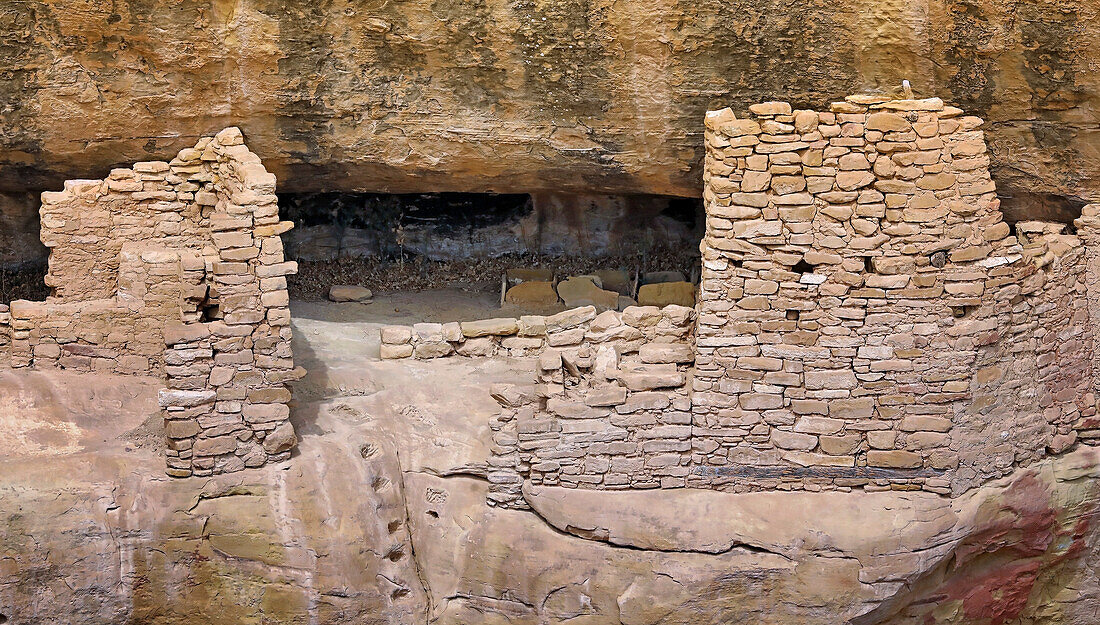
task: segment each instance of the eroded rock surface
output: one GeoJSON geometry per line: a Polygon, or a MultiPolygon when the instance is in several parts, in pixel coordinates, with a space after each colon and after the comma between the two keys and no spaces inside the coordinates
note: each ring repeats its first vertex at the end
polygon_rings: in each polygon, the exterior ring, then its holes
{"type": "Polygon", "coordinates": [[[328,322],[333,304],[296,309],[295,353],[311,373],[297,384],[294,423],[302,439],[292,462],[205,479],[173,480],[162,475],[153,386],[138,379],[51,372],[0,373],[0,413],[40,424],[33,435],[0,431],[0,613],[11,623],[452,623],[551,623],[622,624],[758,622],[767,623],[1093,623],[1100,604],[1097,557],[1100,454],[1092,447],[1038,463],[953,500],[928,493],[729,493],[689,490],[617,493],[542,487],[525,491],[532,512],[487,507],[488,420],[499,407],[485,390],[492,384],[516,382],[532,364],[516,358],[378,361],[378,325],[352,319],[328,322]]]}
{"type": "Polygon", "coordinates": [[[113,163],[148,160],[190,145],[195,137],[228,125],[239,124],[285,190],[494,191],[561,190],[699,196],[703,141],[697,124],[709,108],[779,98],[812,107],[856,90],[892,89],[908,78],[920,94],[934,94],[988,120],[997,180],[1008,188],[1074,195],[1100,191],[1096,117],[1100,29],[1096,3],[1049,0],[1023,4],[994,1],[791,3],[776,0],[628,2],[588,1],[338,3],[297,0],[259,0],[252,2],[106,3],[30,1],[5,3],[0,9],[4,37],[0,90],[0,191],[45,190],[75,176],[97,176],[113,163]]]}

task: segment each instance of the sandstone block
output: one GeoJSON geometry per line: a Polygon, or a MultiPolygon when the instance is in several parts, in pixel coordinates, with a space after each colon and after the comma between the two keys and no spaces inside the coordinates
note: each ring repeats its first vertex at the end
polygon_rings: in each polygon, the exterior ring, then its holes
{"type": "Polygon", "coordinates": [[[844,425],[844,421],[828,417],[804,416],[798,419],[793,429],[794,432],[820,435],[829,434],[834,434],[840,431],[844,425]]]}
{"type": "Polygon", "coordinates": [[[589,406],[593,406],[608,407],[615,406],[625,403],[627,396],[627,391],[624,387],[618,386],[607,386],[603,387],[589,389],[585,396],[585,403],[589,406]]]}
{"type": "Polygon", "coordinates": [[[872,450],[867,452],[867,462],[869,466],[889,468],[900,468],[907,469],[918,468],[922,466],[922,459],[919,454],[912,452],[900,450],[872,450]]]}
{"type": "Polygon", "coordinates": [[[559,298],[551,281],[523,281],[507,290],[505,296],[505,302],[521,307],[544,308],[559,305],[559,298]]]}
{"type": "Polygon", "coordinates": [[[690,363],[694,361],[694,352],[691,345],[682,343],[645,343],[639,349],[639,357],[643,363],[690,363]]]}
{"type": "Polygon", "coordinates": [[[348,302],[369,303],[372,299],[373,293],[369,288],[353,285],[333,285],[330,289],[328,295],[329,300],[335,302],[348,302]]]}
{"type": "Polygon", "coordinates": [[[236,450],[238,440],[236,436],[229,435],[212,438],[200,438],[196,439],[192,448],[193,452],[195,456],[215,456],[230,453],[236,450]]]}
{"type": "Polygon", "coordinates": [[[676,305],[688,307],[693,307],[695,303],[695,284],[684,282],[669,282],[653,284],[647,284],[640,287],[638,293],[638,301],[641,306],[652,306],[660,308],[669,305],[676,305]]]}
{"type": "Polygon", "coordinates": [[[544,318],[545,325],[547,330],[564,330],[574,328],[595,318],[597,313],[595,306],[585,306],[578,308],[570,309],[544,318]]]}
{"type": "Polygon", "coordinates": [[[951,420],[947,418],[921,415],[906,415],[898,426],[900,430],[908,432],[922,431],[937,432],[949,432],[952,426],[951,420]]]}
{"type": "Polygon", "coordinates": [[[566,306],[573,308],[584,306],[593,306],[598,310],[615,310],[618,305],[619,294],[614,291],[605,290],[595,283],[592,277],[580,276],[567,278],[557,285],[557,293],[566,306]]]}
{"type": "Polygon", "coordinates": [[[910,123],[903,116],[890,112],[874,112],[867,116],[865,127],[868,130],[873,130],[885,132],[902,132],[911,129],[910,123]]]}
{"type": "Polygon", "coordinates": [[[383,344],[397,345],[404,344],[411,342],[413,335],[413,330],[409,326],[391,325],[389,326],[383,326],[380,330],[380,339],[383,344]]]}
{"type": "Polygon", "coordinates": [[[468,339],[457,348],[457,352],[463,356],[474,357],[486,357],[494,355],[497,348],[496,344],[491,336],[481,336],[483,337],[472,338],[468,339]]]}
{"type": "Polygon", "coordinates": [[[818,445],[818,436],[775,429],[771,433],[771,440],[774,445],[781,449],[810,451],[818,445]]]}
{"type": "Polygon", "coordinates": [[[469,338],[488,336],[502,336],[516,334],[519,329],[517,320],[513,318],[495,318],[461,323],[462,335],[469,338]]]}
{"type": "Polygon", "coordinates": [[[857,434],[850,434],[843,436],[820,436],[819,439],[820,448],[823,453],[833,455],[850,455],[858,451],[861,441],[861,437],[857,434]]]}
{"type": "Polygon", "coordinates": [[[297,445],[297,439],[292,424],[288,421],[282,423],[266,436],[263,442],[263,449],[269,454],[276,454],[288,451],[297,445]]]}
{"type": "Polygon", "coordinates": [[[754,114],[764,116],[787,115],[791,115],[792,111],[791,105],[787,102],[772,101],[749,105],[749,110],[754,114]]]}
{"type": "Polygon", "coordinates": [[[739,396],[738,400],[741,408],[748,410],[764,410],[781,408],[783,405],[783,398],[781,394],[763,393],[746,393],[739,396]]]}
{"type": "Polygon", "coordinates": [[[829,416],[833,418],[850,420],[857,419],[871,419],[874,409],[874,399],[867,397],[866,398],[850,399],[836,399],[828,401],[829,407],[829,416]]]}
{"type": "Polygon", "coordinates": [[[440,340],[436,341],[421,342],[414,347],[413,353],[416,358],[421,359],[430,359],[444,357],[451,355],[454,351],[454,347],[449,343],[440,340]]]}
{"type": "Polygon", "coordinates": [[[644,365],[631,369],[621,370],[619,374],[619,381],[631,391],[642,391],[683,386],[686,380],[685,373],[676,370],[674,366],[656,365],[644,365]]]}

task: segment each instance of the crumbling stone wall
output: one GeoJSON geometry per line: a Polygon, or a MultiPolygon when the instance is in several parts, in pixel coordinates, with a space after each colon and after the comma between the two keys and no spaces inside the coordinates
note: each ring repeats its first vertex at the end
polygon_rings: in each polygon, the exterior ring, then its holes
{"type": "Polygon", "coordinates": [[[280,235],[293,225],[279,220],[274,177],[245,145],[240,131],[231,127],[184,150],[170,162],[144,162],[127,169],[114,169],[106,180],[68,181],[63,192],[42,194],[42,240],[51,249],[47,281],[52,295],[44,302],[15,301],[0,314],[0,345],[13,367],[46,367],[164,376],[167,388],[161,395],[168,445],[168,474],[175,476],[200,475],[237,470],[288,457],[296,439],[288,420],[290,392],[284,384],[302,373],[292,363],[289,303],[284,276],[297,270],[295,263],[284,261],[280,235]]]}
{"type": "Polygon", "coordinates": [[[672,305],[664,307],[628,307],[622,312],[606,311],[597,315],[593,307],[578,308],[546,318],[548,330],[578,337],[568,345],[545,348],[538,356],[535,385],[528,388],[498,388],[492,393],[503,409],[490,424],[493,434],[489,502],[504,507],[524,507],[521,490],[524,479],[536,484],[594,488],[648,488],[685,486],[691,450],[691,416],[688,381],[694,356],[691,341],[695,315],[693,309],[672,305]]]}
{"type": "Polygon", "coordinates": [[[953,495],[1079,442],[1100,442],[1100,421],[1096,414],[1094,331],[1098,305],[1100,210],[1087,206],[1073,234],[1063,224],[1032,222],[1005,224],[990,176],[980,120],[935,100],[894,100],[856,96],[831,105],[829,112],[797,111],[780,101],[754,105],[744,120],[728,109],[707,115],[706,222],[700,295],[690,334],[645,334],[642,344],[584,342],[566,349],[541,352],[534,389],[495,389],[502,411],[495,419],[490,504],[523,508],[523,482],[585,488],[714,488],[726,490],[866,488],[921,489],[953,495]],[[664,368],[645,372],[646,388],[638,387],[635,365],[664,368]]]}
{"type": "Polygon", "coordinates": [[[937,492],[959,491],[1042,456],[1047,447],[1065,448],[1078,419],[1095,411],[1091,372],[1093,344],[1084,279],[1087,258],[1077,237],[1061,235],[1061,226],[1017,237],[1001,217],[979,120],[934,100],[906,100],[851,97],[824,112],[794,111],[784,102],[752,105],[749,119],[737,119],[729,109],[708,114],[705,200],[707,204],[693,400],[697,462],[708,469],[703,479],[722,488],[825,487],[921,487],[937,492]]]}

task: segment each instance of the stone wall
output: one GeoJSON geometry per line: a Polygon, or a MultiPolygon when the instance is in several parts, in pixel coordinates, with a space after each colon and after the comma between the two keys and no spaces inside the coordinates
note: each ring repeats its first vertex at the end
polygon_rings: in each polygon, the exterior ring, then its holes
{"type": "Polygon", "coordinates": [[[523,508],[523,483],[599,489],[695,487],[737,491],[783,489],[919,489],[953,495],[1076,444],[1100,442],[1094,373],[1100,210],[1090,205],[1070,233],[1064,223],[1005,222],[991,181],[980,120],[935,100],[894,100],[856,96],[833,104],[828,112],[794,111],[785,102],[754,105],[744,120],[728,109],[708,114],[705,194],[707,221],[697,319],[672,334],[644,334],[642,343],[601,345],[590,341],[540,352],[533,388],[494,389],[503,410],[494,421],[491,504],[523,508]]]}
{"type": "Polygon", "coordinates": [[[296,440],[288,419],[290,394],[284,383],[300,375],[292,360],[289,304],[285,276],[297,268],[284,260],[280,235],[293,225],[279,220],[274,177],[245,145],[240,131],[231,127],[184,150],[170,162],[142,162],[129,169],[114,169],[107,179],[68,181],[63,192],[42,194],[42,237],[51,254],[46,280],[52,295],[44,302],[16,301],[0,313],[0,347],[11,366],[164,375],[167,389],[161,393],[168,444],[168,473],[173,476],[200,475],[236,470],[287,457],[296,440]]]}
{"type": "Polygon", "coordinates": [[[707,210],[693,403],[698,464],[707,468],[701,480],[730,489],[855,486],[921,487],[938,492],[959,491],[1042,456],[1048,447],[1064,448],[1071,439],[1074,422],[1095,411],[1091,373],[1092,335],[1084,280],[1087,258],[1079,238],[1061,235],[1061,224],[1015,235],[1001,217],[979,120],[938,101],[851,97],[824,112],[794,111],[784,102],[753,105],[748,119],[737,119],[729,109],[708,114],[705,195],[707,210]]]}
{"type": "Polygon", "coordinates": [[[694,359],[691,338],[695,315],[693,309],[674,305],[663,307],[627,307],[623,312],[607,311],[597,315],[593,307],[579,308],[548,318],[548,328],[579,337],[567,346],[546,346],[537,359],[535,384],[530,387],[500,387],[492,390],[502,409],[490,424],[493,434],[489,500],[495,506],[524,507],[520,489],[524,480],[537,484],[595,488],[648,488],[683,486],[687,473],[685,465],[690,453],[691,416],[688,392],[689,369],[694,359]]]}

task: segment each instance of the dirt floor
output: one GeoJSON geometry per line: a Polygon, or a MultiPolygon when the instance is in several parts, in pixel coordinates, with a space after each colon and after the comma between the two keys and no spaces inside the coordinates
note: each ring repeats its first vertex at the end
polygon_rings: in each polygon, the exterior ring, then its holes
{"type": "Polygon", "coordinates": [[[565,309],[563,304],[553,309],[535,311],[506,304],[500,307],[499,292],[468,290],[461,288],[439,288],[420,291],[401,291],[376,295],[371,303],[334,303],[326,301],[292,301],[292,313],[295,318],[332,322],[357,322],[379,324],[398,324],[409,325],[420,322],[435,322],[468,321],[498,317],[516,317],[531,313],[551,314],[565,309]]]}

